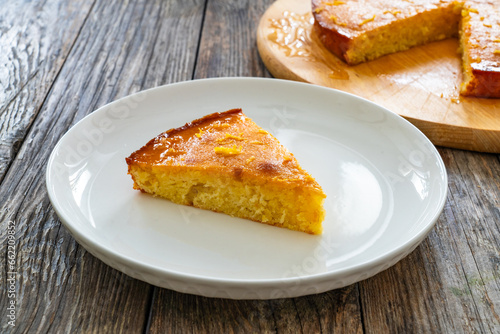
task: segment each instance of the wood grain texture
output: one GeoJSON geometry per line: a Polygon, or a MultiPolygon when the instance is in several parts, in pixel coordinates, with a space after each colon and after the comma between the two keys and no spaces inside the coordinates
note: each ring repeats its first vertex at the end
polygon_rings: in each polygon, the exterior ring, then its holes
{"type": "Polygon", "coordinates": [[[246,0],[240,1],[208,0],[206,14],[201,38],[195,75],[195,79],[214,77],[239,76],[270,76],[263,64],[258,52],[255,38],[259,19],[272,2],[268,0],[262,0],[250,1],[246,0]]]}
{"type": "MultiPolygon", "coordinates": [[[[153,287],[113,270],[83,250],[74,240],[56,217],[47,198],[44,172],[49,154],[59,138],[77,121],[103,104],[141,89],[175,80],[188,80],[192,77],[204,2],[189,1],[170,3],[159,1],[136,1],[128,3],[101,1],[96,3],[78,29],[79,33],[57,76],[43,79],[51,88],[47,95],[39,98],[43,102],[35,120],[30,128],[20,149],[3,181],[0,191],[0,209],[2,221],[14,221],[16,225],[17,310],[16,332],[141,332],[147,324],[149,304],[153,287]]],[[[2,223],[0,251],[6,255],[6,225],[2,223]]],[[[7,294],[2,291],[0,305],[3,311],[7,306],[7,294]]],[[[0,331],[5,332],[9,329],[7,322],[1,321],[0,331]]],[[[32,106],[34,102],[23,102],[19,93],[20,102],[32,106]]],[[[2,282],[7,271],[2,271],[2,282]]]]}
{"type": "Polygon", "coordinates": [[[69,2],[51,1],[43,2],[21,1],[0,1],[0,24],[0,177],[1,181],[18,151],[51,86],[66,58],[93,3],[89,1],[75,1],[69,2]]]}
{"type": "Polygon", "coordinates": [[[365,323],[368,332],[397,333],[405,332],[426,333],[495,333],[500,331],[500,247],[498,241],[500,237],[499,223],[500,219],[500,165],[498,156],[467,152],[458,150],[439,149],[448,170],[450,193],[444,211],[428,238],[408,257],[392,268],[370,279],[360,283],[365,323]]]}
{"type": "Polygon", "coordinates": [[[263,16],[258,27],[258,43],[260,55],[271,73],[278,78],[302,81],[333,88],[355,94],[373,101],[406,118],[424,132],[435,145],[485,152],[500,153],[500,99],[471,98],[460,96],[459,89],[462,80],[460,55],[456,52],[459,47],[458,39],[450,39],[382,57],[376,60],[353,66],[348,65],[332,54],[325,48],[312,28],[311,0],[279,0],[272,5],[263,16]]]}

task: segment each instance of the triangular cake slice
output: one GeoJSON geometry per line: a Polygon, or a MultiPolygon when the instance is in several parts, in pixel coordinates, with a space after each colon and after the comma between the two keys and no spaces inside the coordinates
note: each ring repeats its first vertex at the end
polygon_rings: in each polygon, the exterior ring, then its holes
{"type": "Polygon", "coordinates": [[[321,234],[324,215],[323,203],[326,196],[317,182],[301,167],[296,159],[276,138],[256,124],[238,108],[224,112],[211,114],[186,124],[181,127],[166,131],[150,141],[143,147],[126,158],[129,173],[134,181],[134,188],[153,195],[162,197],[179,204],[193,206],[259,222],[313,234],[321,234]]]}

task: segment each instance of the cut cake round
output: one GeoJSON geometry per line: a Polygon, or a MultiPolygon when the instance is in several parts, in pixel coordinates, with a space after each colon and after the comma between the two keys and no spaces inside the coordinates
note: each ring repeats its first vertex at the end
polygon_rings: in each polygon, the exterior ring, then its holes
{"type": "Polygon", "coordinates": [[[354,65],[375,59],[385,55],[404,50],[431,42],[459,36],[462,55],[463,80],[460,90],[461,95],[479,97],[500,98],[500,6],[497,0],[347,0],[343,1],[311,0],[314,19],[314,29],[326,48],[350,65],[354,65]]]}

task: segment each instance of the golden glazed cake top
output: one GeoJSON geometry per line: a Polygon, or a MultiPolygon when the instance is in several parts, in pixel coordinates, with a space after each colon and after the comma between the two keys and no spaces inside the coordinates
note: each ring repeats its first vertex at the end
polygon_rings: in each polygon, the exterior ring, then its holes
{"type": "Polygon", "coordinates": [[[447,0],[383,0],[377,1],[355,0],[334,1],[328,0],[312,0],[312,9],[317,21],[321,23],[325,28],[334,29],[343,35],[349,38],[355,38],[368,31],[375,30],[396,21],[400,21],[426,11],[449,7],[451,5],[457,5],[457,12],[461,7],[461,1],[447,0]]]}
{"type": "Polygon", "coordinates": [[[469,34],[468,39],[467,52],[470,59],[470,65],[472,69],[480,71],[496,72],[500,73],[500,1],[496,6],[491,5],[491,1],[486,1],[482,2],[476,1],[468,1],[463,10],[467,12],[469,18],[466,23],[465,33],[469,34]]]}
{"type": "Polygon", "coordinates": [[[206,172],[213,170],[226,170],[233,174],[236,179],[259,179],[263,182],[275,181],[295,184],[314,188],[321,192],[321,188],[313,178],[301,168],[296,159],[275,137],[255,124],[239,108],[224,112],[211,114],[191,122],[181,127],[169,130],[159,135],[129,157],[127,163],[149,164],[157,167],[161,166],[171,169],[188,167],[192,170],[196,169],[206,172]]]}

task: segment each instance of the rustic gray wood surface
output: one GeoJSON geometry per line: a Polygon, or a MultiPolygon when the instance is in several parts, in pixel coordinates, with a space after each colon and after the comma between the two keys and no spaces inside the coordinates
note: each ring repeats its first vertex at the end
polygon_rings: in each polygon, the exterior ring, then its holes
{"type": "Polygon", "coordinates": [[[45,181],[47,159],[56,143],[71,126],[100,106],[137,91],[165,84],[200,78],[231,76],[270,77],[259,57],[256,46],[256,28],[260,18],[273,0],[130,0],[126,1],[84,0],[11,1],[1,0],[0,8],[0,332],[5,333],[157,333],[174,332],[227,333],[231,332],[274,333],[500,333],[500,155],[439,148],[449,175],[449,195],[444,209],[434,229],[417,249],[393,267],[373,277],[344,288],[312,296],[264,301],[240,301],[206,298],[162,289],[132,278],[107,266],[80,246],[58,219],[48,199],[45,181]],[[15,319],[12,319],[11,300],[15,300],[15,319]],[[13,281],[15,298],[10,296],[13,281]]]}

